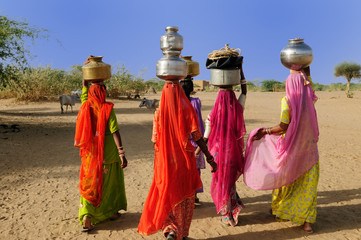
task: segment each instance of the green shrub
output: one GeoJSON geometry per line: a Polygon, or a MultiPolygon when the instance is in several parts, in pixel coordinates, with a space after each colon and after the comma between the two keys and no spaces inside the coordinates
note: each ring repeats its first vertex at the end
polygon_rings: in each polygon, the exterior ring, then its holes
{"type": "MultiPolygon", "coordinates": [[[[0,88],[0,98],[10,97],[14,97],[19,100],[32,101],[36,101],[56,98],[62,94],[70,94],[71,92],[82,88],[82,73],[81,69],[82,65],[74,65],[67,71],[60,69],[53,69],[49,66],[41,67],[32,67],[21,69],[9,65],[4,68],[3,74],[0,77],[1,81],[0,88]]],[[[130,73],[124,66],[116,66],[116,71],[113,73],[112,78],[106,81],[107,90],[110,97],[117,97],[128,93],[136,89],[139,91],[144,91],[146,87],[143,79],[130,73]]]]}
{"type": "Polygon", "coordinates": [[[147,88],[148,90],[151,86],[152,87],[157,91],[161,91],[163,89],[165,82],[165,81],[158,78],[153,78],[145,82],[147,88]]]}
{"type": "Polygon", "coordinates": [[[321,84],[317,83],[314,83],[313,85],[313,89],[316,91],[323,91],[327,90],[328,86],[326,85],[321,84]]]}
{"type": "Polygon", "coordinates": [[[265,80],[261,82],[262,91],[267,92],[274,92],[285,91],[285,85],[284,83],[271,79],[273,80],[265,80]]]}

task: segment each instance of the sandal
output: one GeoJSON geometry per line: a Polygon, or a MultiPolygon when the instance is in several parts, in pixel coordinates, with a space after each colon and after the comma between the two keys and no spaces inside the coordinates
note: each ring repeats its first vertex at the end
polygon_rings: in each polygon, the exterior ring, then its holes
{"type": "Polygon", "coordinates": [[[88,229],[88,227],[84,227],[83,225],[83,227],[81,231],[81,232],[85,232],[89,233],[91,231],[95,228],[92,224],[88,229]]]}

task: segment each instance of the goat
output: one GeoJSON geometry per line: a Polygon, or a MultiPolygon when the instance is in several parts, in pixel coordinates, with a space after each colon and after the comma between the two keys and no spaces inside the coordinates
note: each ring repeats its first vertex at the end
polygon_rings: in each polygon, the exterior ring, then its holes
{"type": "Polygon", "coordinates": [[[70,104],[72,112],[73,112],[72,106],[74,106],[76,102],[80,102],[80,98],[77,93],[76,95],[60,95],[59,99],[61,107],[61,114],[65,113],[64,112],[63,107],[64,104],[66,107],[66,113],[70,104]]]}
{"type": "Polygon", "coordinates": [[[139,106],[140,107],[146,106],[148,110],[152,110],[152,109],[154,110],[159,107],[159,100],[153,99],[154,100],[149,100],[145,98],[144,97],[139,106]]]}

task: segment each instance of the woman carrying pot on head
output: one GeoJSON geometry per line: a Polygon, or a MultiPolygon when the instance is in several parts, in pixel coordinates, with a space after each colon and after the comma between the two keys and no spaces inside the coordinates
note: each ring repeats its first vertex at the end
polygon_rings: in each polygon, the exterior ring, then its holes
{"type": "Polygon", "coordinates": [[[191,143],[190,136],[195,140],[205,154],[208,162],[212,167],[212,172],[217,171],[217,166],[208,150],[200,132],[197,116],[195,111],[187,98],[178,81],[166,81],[163,89],[159,107],[156,111],[154,116],[153,133],[152,140],[154,144],[155,153],[153,181],[147,198],[145,202],[144,207],[138,228],[138,232],[144,235],[151,235],[162,229],[165,237],[168,239],[181,239],[188,236],[194,207],[195,193],[202,185],[196,166],[196,162],[194,154],[194,148],[191,143]]]}
{"type": "MultiPolygon", "coordinates": [[[[75,146],[80,148],[81,161],[79,190],[81,195],[79,211],[79,219],[83,227],[82,232],[90,232],[94,227],[94,225],[107,219],[116,220],[120,215],[118,211],[127,209],[127,204],[125,192],[123,169],[127,166],[127,161],[119,132],[119,128],[113,107],[114,103],[106,102],[106,90],[105,86],[101,80],[97,82],[92,80],[93,84],[88,88],[88,81],[83,80],[83,86],[81,98],[82,105],[79,111],[76,123],[75,146]]],[[[89,57],[85,63],[89,64],[89,57]]]]}
{"type": "MultiPolygon", "coordinates": [[[[203,137],[204,131],[204,125],[201,112],[201,102],[199,98],[194,98],[189,96],[194,90],[192,78],[188,75],[184,80],[180,81],[180,85],[181,85],[187,97],[191,103],[196,112],[199,125],[199,129],[203,137]]],[[[205,161],[203,153],[199,153],[201,154],[195,156],[196,158],[196,165],[198,172],[199,176],[201,176],[201,169],[205,169],[205,161]]],[[[196,190],[195,197],[195,203],[199,203],[199,198],[197,197],[197,193],[202,193],[203,191],[203,185],[202,183],[202,187],[196,190]]],[[[199,146],[197,144],[192,137],[191,142],[195,149],[199,146]]]]}
{"type": "MultiPolygon", "coordinates": [[[[231,86],[221,86],[214,106],[206,121],[206,128],[204,138],[208,141],[210,152],[214,157],[218,167],[217,172],[212,174],[211,192],[212,198],[216,206],[217,213],[221,215],[221,223],[226,226],[236,226],[238,223],[238,215],[244,206],[236,190],[236,182],[243,172],[244,158],[243,154],[244,146],[244,136],[246,132],[245,124],[243,114],[247,90],[246,80],[245,79],[241,62],[238,66],[240,70],[241,84],[242,93],[238,100],[231,86]]],[[[197,149],[196,153],[200,151],[197,149]]]]}
{"type": "Polygon", "coordinates": [[[304,230],[309,233],[313,232],[311,224],[315,222],[317,213],[316,207],[317,199],[317,188],[319,177],[319,158],[317,145],[319,133],[316,111],[314,105],[317,98],[312,88],[309,67],[301,71],[297,71],[291,70],[289,76],[286,81],[286,95],[282,100],[281,120],[279,124],[273,127],[267,128],[260,128],[251,132],[247,145],[246,158],[246,162],[244,174],[244,180],[247,185],[254,189],[263,190],[275,189],[272,194],[272,214],[279,220],[288,220],[303,226],[304,230]]]}

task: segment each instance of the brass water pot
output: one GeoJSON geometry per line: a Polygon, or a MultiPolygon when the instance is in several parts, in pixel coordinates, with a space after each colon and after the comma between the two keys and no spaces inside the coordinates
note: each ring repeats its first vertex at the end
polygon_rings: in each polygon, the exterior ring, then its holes
{"type": "Polygon", "coordinates": [[[200,73],[199,63],[197,62],[192,60],[192,56],[182,56],[182,57],[187,63],[187,76],[189,76],[194,77],[199,75],[200,73]]]}
{"type": "Polygon", "coordinates": [[[102,81],[109,79],[111,76],[111,65],[107,64],[102,61],[103,56],[99,56],[95,57],[89,57],[90,62],[82,67],[83,79],[86,80],[92,81],[93,80],[104,80],[102,81]]]}

